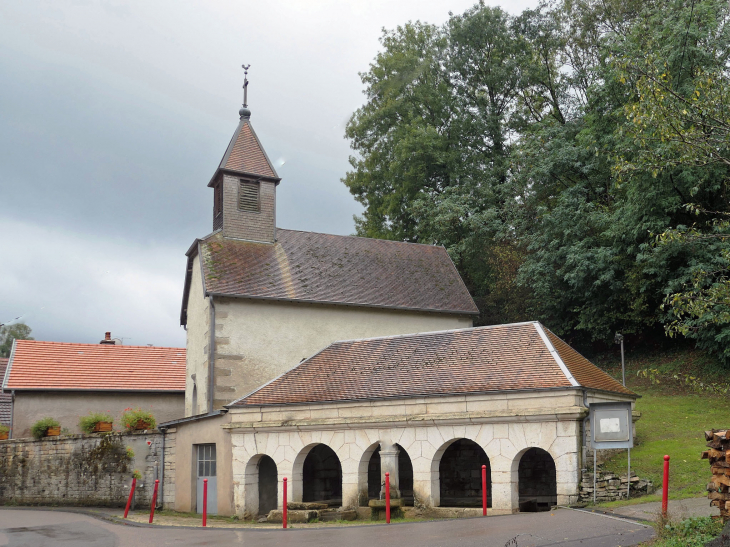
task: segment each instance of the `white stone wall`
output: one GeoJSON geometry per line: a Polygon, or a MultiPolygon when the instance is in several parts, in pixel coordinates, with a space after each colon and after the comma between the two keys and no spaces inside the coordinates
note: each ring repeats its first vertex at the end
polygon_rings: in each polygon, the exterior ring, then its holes
{"type": "Polygon", "coordinates": [[[371,455],[380,443],[398,443],[408,454],[413,465],[416,505],[439,506],[439,465],[441,457],[452,442],[459,439],[470,439],[484,449],[490,461],[492,488],[492,510],[496,513],[510,513],[518,510],[518,468],[521,456],[531,447],[541,448],[551,454],[556,466],[558,503],[567,504],[577,502],[580,475],[581,422],[586,410],[579,405],[580,391],[484,396],[471,396],[360,403],[345,403],[304,407],[262,407],[242,410],[232,409],[232,422],[229,426],[232,437],[234,501],[238,515],[249,517],[258,514],[258,480],[256,468],[261,455],[269,455],[277,465],[280,506],[282,502],[282,478],[289,478],[289,501],[302,501],[302,464],[308,452],[320,442],[335,450],[342,467],[343,507],[357,506],[360,492],[367,491],[367,466],[371,455]],[[320,416],[296,420],[298,413],[320,416]],[[328,407],[330,418],[322,417],[328,407]],[[468,406],[482,409],[468,412],[468,406]]]}
{"type": "Polygon", "coordinates": [[[193,260],[187,312],[186,369],[185,417],[209,411],[207,405],[209,388],[208,375],[208,355],[210,312],[209,307],[209,299],[204,296],[201,268],[200,256],[196,255],[193,260]],[[193,392],[194,384],[196,388],[195,405],[193,405],[193,392]]]}

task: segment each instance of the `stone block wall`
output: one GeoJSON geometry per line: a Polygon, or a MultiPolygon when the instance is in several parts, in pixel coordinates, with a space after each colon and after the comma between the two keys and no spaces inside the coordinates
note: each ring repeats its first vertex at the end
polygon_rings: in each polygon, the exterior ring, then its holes
{"type": "Polygon", "coordinates": [[[155,433],[123,433],[63,436],[40,439],[20,439],[0,441],[0,504],[41,505],[111,506],[122,506],[126,504],[134,470],[139,470],[143,477],[136,482],[135,506],[150,506],[155,480],[159,478],[162,434],[155,433]],[[135,457],[128,457],[127,446],[132,449],[135,457]]]}

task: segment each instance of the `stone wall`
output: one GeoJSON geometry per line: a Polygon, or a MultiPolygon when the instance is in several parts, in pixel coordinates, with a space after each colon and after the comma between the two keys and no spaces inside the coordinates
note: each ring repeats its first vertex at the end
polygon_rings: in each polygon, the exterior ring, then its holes
{"type": "Polygon", "coordinates": [[[150,506],[155,480],[159,478],[161,448],[162,438],[160,433],[149,433],[124,433],[62,436],[40,439],[20,439],[0,441],[0,504],[38,505],[115,506],[126,505],[134,469],[139,470],[143,477],[137,483],[135,506],[150,506]],[[128,457],[127,446],[132,449],[135,457],[128,457]]]}
{"type": "Polygon", "coordinates": [[[162,500],[163,508],[174,510],[175,506],[176,482],[176,435],[177,429],[173,427],[167,430],[164,437],[164,479],[162,500]]]}
{"type": "MultiPolygon", "coordinates": [[[[596,502],[603,502],[613,501],[627,498],[627,476],[620,476],[612,473],[601,472],[599,468],[596,478],[596,502]]],[[[593,485],[593,473],[583,469],[582,472],[582,480],[580,484],[579,499],[579,503],[592,503],[594,498],[593,494],[594,490],[593,485]]],[[[638,476],[632,474],[630,490],[632,497],[654,493],[654,487],[652,481],[640,479],[638,476]]]]}

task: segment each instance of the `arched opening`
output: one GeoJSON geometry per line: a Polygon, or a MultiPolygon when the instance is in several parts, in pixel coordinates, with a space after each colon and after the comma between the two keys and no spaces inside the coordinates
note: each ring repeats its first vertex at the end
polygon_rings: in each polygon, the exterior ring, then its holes
{"type": "Polygon", "coordinates": [[[266,515],[272,510],[277,509],[278,501],[277,488],[278,484],[277,468],[275,463],[271,457],[265,455],[260,458],[258,465],[258,494],[259,498],[258,507],[258,511],[259,515],[266,515]]]}
{"type": "Polygon", "coordinates": [[[329,505],[338,507],[342,505],[342,472],[340,462],[335,452],[329,447],[323,444],[319,444],[310,450],[304,461],[302,474],[303,488],[302,502],[323,502],[329,505]]]}
{"type": "MultiPolygon", "coordinates": [[[[403,504],[407,506],[413,506],[414,502],[413,491],[413,468],[411,460],[405,449],[401,445],[395,444],[399,451],[398,460],[399,487],[403,504]]],[[[382,473],[380,457],[380,447],[378,446],[371,455],[369,460],[367,473],[368,495],[368,499],[379,499],[382,485],[382,473]]]]}
{"type": "Polygon", "coordinates": [[[480,507],[482,503],[482,466],[486,464],[487,478],[487,506],[491,507],[492,490],[491,485],[491,471],[489,459],[485,451],[476,443],[467,439],[459,439],[450,444],[441,457],[439,465],[439,505],[447,507],[480,507]]]}
{"type": "Polygon", "coordinates": [[[533,447],[527,450],[522,456],[519,463],[518,476],[519,508],[521,512],[549,511],[551,507],[557,504],[557,487],[555,462],[549,453],[542,449],[533,447]]]}

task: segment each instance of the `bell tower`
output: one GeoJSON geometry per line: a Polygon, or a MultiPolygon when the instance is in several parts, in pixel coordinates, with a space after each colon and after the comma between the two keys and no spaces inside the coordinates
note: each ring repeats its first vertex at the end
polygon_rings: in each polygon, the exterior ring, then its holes
{"type": "Polygon", "coordinates": [[[237,128],[216,171],[208,185],[214,189],[213,230],[222,230],[222,235],[227,238],[267,243],[273,243],[276,238],[276,188],[281,180],[273,167],[250,122],[251,112],[247,104],[247,72],[250,65],[243,65],[245,73],[243,106],[239,111],[240,120],[237,128]]]}

